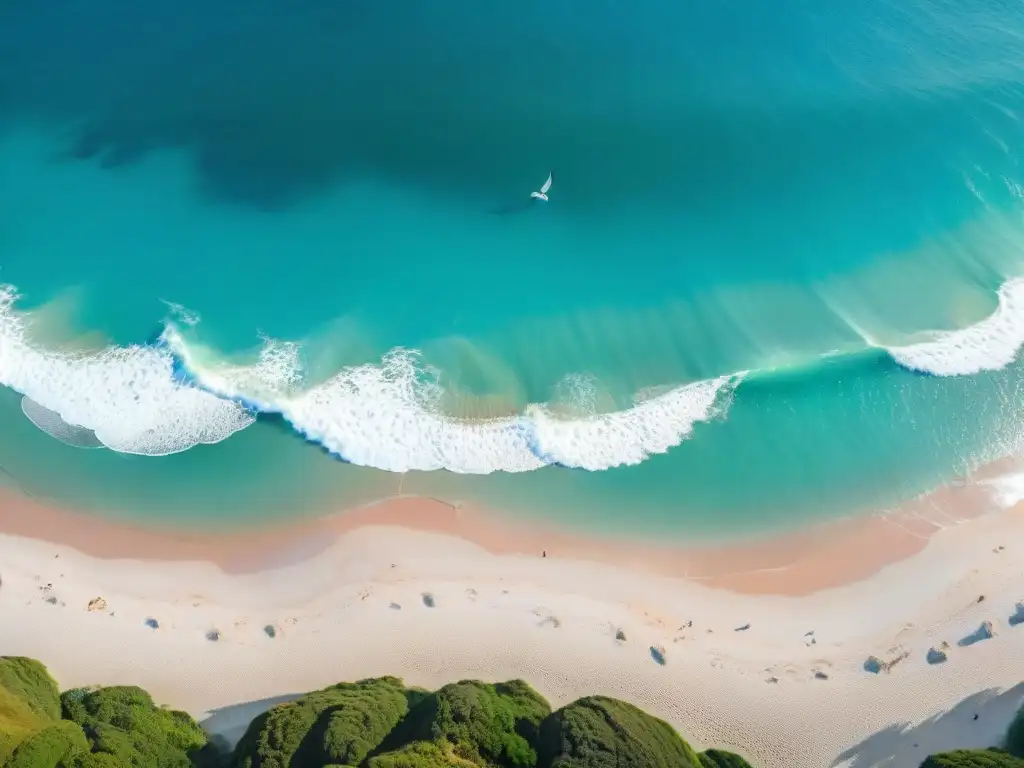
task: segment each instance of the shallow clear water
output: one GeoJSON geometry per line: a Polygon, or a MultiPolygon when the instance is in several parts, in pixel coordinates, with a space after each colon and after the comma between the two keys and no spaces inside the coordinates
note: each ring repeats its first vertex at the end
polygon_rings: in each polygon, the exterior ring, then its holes
{"type": "Polygon", "coordinates": [[[35,428],[13,395],[1,405],[0,463],[30,492],[109,512],[202,520],[315,512],[396,491],[434,493],[594,527],[685,533],[745,532],[890,503],[1016,447],[1020,372],[1014,361],[1024,337],[1020,168],[1024,11],[1009,3],[971,12],[934,2],[827,9],[796,0],[768,9],[751,2],[594,4],[559,2],[431,7],[308,2],[284,10],[267,3],[65,2],[60,7],[0,7],[0,279],[11,285],[0,326],[0,380],[114,450],[72,449],[35,428]],[[548,204],[528,198],[550,172],[554,179],[548,204]]]}

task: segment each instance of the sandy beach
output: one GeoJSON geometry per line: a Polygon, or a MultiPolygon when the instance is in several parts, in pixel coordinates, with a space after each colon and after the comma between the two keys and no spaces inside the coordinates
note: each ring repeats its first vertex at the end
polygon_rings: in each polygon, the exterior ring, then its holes
{"type": "Polygon", "coordinates": [[[1024,651],[1024,507],[1014,503],[1013,482],[998,479],[1002,466],[891,511],[741,546],[693,549],[582,538],[565,531],[531,529],[434,499],[396,498],[315,521],[247,534],[152,531],[58,510],[8,492],[0,500],[0,653],[32,656],[46,662],[62,686],[125,683],[142,685],[159,701],[191,712],[211,731],[232,742],[254,714],[272,703],[334,682],[390,673],[429,688],[463,678],[527,680],[556,706],[595,693],[620,697],[668,720],[695,746],[731,748],[764,768],[918,766],[925,755],[946,749],[990,745],[1000,738],[1024,696],[1021,656],[1024,651]]]}

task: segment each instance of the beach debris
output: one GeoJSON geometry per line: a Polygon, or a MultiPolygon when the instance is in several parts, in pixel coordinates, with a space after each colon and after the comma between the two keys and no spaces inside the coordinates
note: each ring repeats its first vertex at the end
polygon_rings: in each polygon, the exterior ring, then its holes
{"type": "Polygon", "coordinates": [[[1024,623],[1024,602],[1018,602],[1015,606],[1015,611],[1008,619],[1010,626],[1016,626],[1019,624],[1024,623]]]}
{"type": "Polygon", "coordinates": [[[436,604],[434,596],[428,592],[424,592],[421,597],[424,605],[429,608],[434,608],[436,604]]]}
{"type": "Polygon", "coordinates": [[[221,637],[221,632],[217,629],[212,629],[207,632],[205,636],[207,640],[214,642],[218,641],[221,637]]]}
{"type": "Polygon", "coordinates": [[[978,629],[958,641],[958,645],[962,647],[967,647],[984,640],[992,638],[995,634],[993,622],[985,620],[978,629]]]}
{"type": "Polygon", "coordinates": [[[158,620],[152,617],[145,618],[144,624],[148,627],[155,630],[159,628],[159,624],[158,620]]]}
{"type": "Polygon", "coordinates": [[[402,607],[399,603],[395,602],[391,602],[389,606],[390,609],[395,610],[401,610],[402,607]]]}
{"type": "Polygon", "coordinates": [[[747,623],[743,625],[734,629],[736,632],[749,630],[751,626],[751,623],[747,623]]]}
{"type": "Polygon", "coordinates": [[[887,661],[873,655],[868,658],[863,665],[865,670],[874,674],[878,674],[881,672],[889,672],[899,663],[910,656],[909,652],[904,651],[887,661]]]}
{"type": "Polygon", "coordinates": [[[626,642],[626,636],[623,630],[620,628],[616,630],[615,636],[615,640],[619,642],[626,642]]]}
{"type": "Polygon", "coordinates": [[[948,652],[947,654],[948,643],[943,643],[939,648],[933,647],[929,649],[926,655],[926,659],[927,663],[933,665],[943,663],[948,660],[948,652]]]}
{"type": "Polygon", "coordinates": [[[102,611],[107,609],[107,603],[103,597],[96,597],[89,601],[87,608],[88,611],[102,611]]]}
{"type": "Polygon", "coordinates": [[[822,680],[829,680],[829,675],[823,671],[819,670],[815,670],[814,675],[815,679],[822,680]]]}
{"type": "Polygon", "coordinates": [[[277,630],[273,624],[269,624],[264,627],[263,631],[268,637],[272,639],[276,638],[277,630]]]}
{"type": "Polygon", "coordinates": [[[979,603],[983,602],[985,599],[985,595],[982,594],[977,598],[976,602],[979,603]]]}
{"type": "Polygon", "coordinates": [[[975,713],[973,716],[972,720],[975,721],[979,720],[979,714],[975,713]]]}
{"type": "Polygon", "coordinates": [[[666,657],[666,652],[664,648],[660,646],[650,646],[649,650],[652,658],[655,662],[661,666],[665,666],[667,662],[666,657]]]}
{"type": "Polygon", "coordinates": [[[779,680],[776,676],[771,676],[766,679],[767,684],[768,683],[772,684],[776,684],[780,681],[779,680]]]}

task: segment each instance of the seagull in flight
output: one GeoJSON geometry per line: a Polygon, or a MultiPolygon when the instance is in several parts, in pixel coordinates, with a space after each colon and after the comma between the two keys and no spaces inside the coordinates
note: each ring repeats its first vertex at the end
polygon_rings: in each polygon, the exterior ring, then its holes
{"type": "Polygon", "coordinates": [[[552,176],[549,171],[549,175],[539,191],[535,191],[531,193],[531,197],[545,202],[549,199],[547,194],[552,184],[552,176]]]}

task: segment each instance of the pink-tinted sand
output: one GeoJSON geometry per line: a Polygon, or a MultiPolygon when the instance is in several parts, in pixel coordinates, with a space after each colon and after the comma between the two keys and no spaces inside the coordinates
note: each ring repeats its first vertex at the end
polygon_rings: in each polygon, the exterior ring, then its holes
{"type": "Polygon", "coordinates": [[[291,524],[279,524],[244,533],[189,532],[145,527],[50,507],[7,491],[0,496],[0,532],[65,545],[95,557],[166,561],[206,560],[230,572],[254,571],[283,561],[295,561],[324,549],[351,530],[364,526],[393,526],[454,536],[471,542],[492,553],[595,561],[660,575],[698,580],[707,585],[750,594],[804,595],[867,578],[887,566],[923,550],[931,534],[942,527],[977,516],[992,506],[983,487],[975,482],[943,488],[891,512],[844,519],[752,543],[691,548],[584,536],[562,529],[514,522],[469,507],[456,507],[441,500],[419,497],[392,497],[373,504],[291,524]]]}

